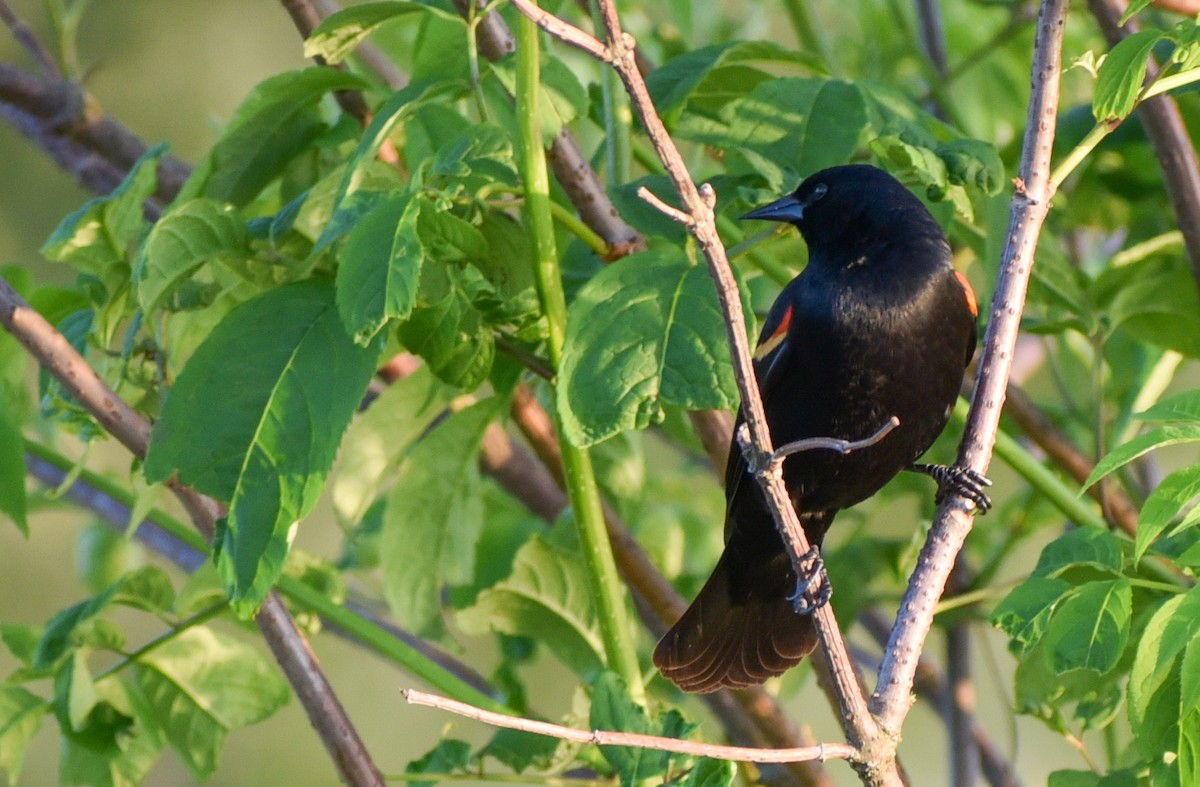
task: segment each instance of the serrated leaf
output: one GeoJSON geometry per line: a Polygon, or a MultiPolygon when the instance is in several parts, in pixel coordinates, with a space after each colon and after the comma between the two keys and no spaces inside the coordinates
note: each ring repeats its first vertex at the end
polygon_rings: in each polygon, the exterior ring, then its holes
{"type": "Polygon", "coordinates": [[[341,9],[324,18],[304,42],[304,56],[308,58],[321,57],[331,64],[338,64],[347,58],[359,44],[385,23],[401,16],[422,12],[428,12],[451,18],[446,11],[432,4],[399,0],[390,0],[386,2],[373,2],[341,9]]]}
{"type": "Polygon", "coordinates": [[[218,565],[236,611],[243,615],[254,611],[281,571],[295,523],[309,512],[319,495],[341,439],[374,371],[379,346],[360,347],[346,332],[337,314],[332,282],[316,279],[276,288],[245,303],[226,316],[187,363],[167,397],[160,419],[155,425],[144,469],[147,480],[160,483],[174,474],[199,491],[230,503],[227,516],[221,521],[214,544],[218,565]]]}
{"type": "Polygon", "coordinates": [[[426,365],[413,373],[391,384],[350,427],[339,460],[338,471],[332,486],[331,495],[334,508],[344,523],[358,523],[378,496],[386,477],[396,469],[414,439],[426,431],[435,417],[443,411],[455,393],[436,379],[426,365]]]}
{"type": "MultiPolygon", "coordinates": [[[[686,722],[677,710],[671,709],[652,720],[647,718],[645,709],[633,702],[623,681],[615,673],[605,672],[593,683],[589,725],[592,729],[621,731],[683,739],[695,726],[686,722]]],[[[673,755],[668,752],[636,747],[600,746],[600,751],[617,772],[624,787],[632,787],[651,779],[661,779],[673,755]]]]}
{"type": "Polygon", "coordinates": [[[1170,445],[1200,440],[1200,423],[1163,426],[1136,437],[1118,447],[1102,458],[1081,487],[1086,489],[1108,474],[1153,450],[1170,445]]]}
{"type": "Polygon", "coordinates": [[[272,76],[258,84],[237,109],[221,137],[184,187],[182,199],[204,196],[241,206],[249,202],[297,156],[311,145],[326,127],[318,103],[332,91],[366,88],[368,83],[349,72],[318,66],[272,76]]]}
{"type": "Polygon", "coordinates": [[[112,603],[119,604],[157,613],[165,613],[173,608],[175,600],[175,591],[170,579],[162,568],[152,565],[147,565],[126,574],[118,585],[117,590],[112,599],[112,603]]]}
{"type": "Polygon", "coordinates": [[[47,259],[69,263],[81,272],[96,276],[111,287],[127,275],[127,258],[131,245],[144,226],[143,204],[157,189],[157,165],[167,149],[165,144],[160,144],[141,156],[118,186],[107,195],[93,199],[63,219],[40,250],[47,259]]]}
{"type": "Polygon", "coordinates": [[[945,164],[950,181],[972,186],[987,195],[991,196],[999,193],[1006,183],[1004,165],[995,146],[981,140],[965,138],[939,144],[935,147],[935,151],[945,164]]]}
{"type": "Polygon", "coordinates": [[[1030,576],[1007,595],[995,608],[991,617],[991,623],[1005,632],[1019,648],[1019,653],[1025,655],[1040,643],[1054,609],[1072,591],[1072,586],[1063,580],[1037,576],[1030,576]]]}
{"type": "Polygon", "coordinates": [[[12,521],[27,539],[29,535],[27,516],[26,483],[27,472],[24,445],[21,433],[15,424],[9,420],[9,410],[0,410],[0,513],[12,521]]]}
{"type": "Polygon", "coordinates": [[[447,211],[439,210],[432,202],[422,199],[422,207],[417,224],[421,245],[430,259],[443,263],[467,262],[484,259],[488,253],[488,245],[483,233],[469,222],[447,211]]]}
{"type": "Polygon", "coordinates": [[[733,41],[690,50],[663,63],[647,77],[647,86],[656,107],[668,124],[674,123],[691,97],[717,70],[756,62],[802,66],[812,70],[822,70],[815,58],[791,48],[784,47],[769,41],[733,41]]]}
{"type": "Polygon", "coordinates": [[[664,405],[673,404],[690,409],[727,409],[736,406],[737,395],[721,313],[710,277],[702,267],[690,266],[679,251],[663,250],[631,255],[605,268],[581,289],[569,310],[563,363],[560,369],[557,400],[564,433],[573,444],[586,447],[626,430],[644,428],[661,419],[664,405]]]}
{"type": "Polygon", "coordinates": [[[144,312],[151,312],[180,285],[187,282],[196,270],[209,261],[228,254],[245,253],[247,242],[246,225],[233,206],[208,199],[196,199],[175,207],[154,225],[145,242],[133,275],[140,306],[144,312]]]}
{"type": "Polygon", "coordinates": [[[453,81],[441,81],[417,80],[397,91],[377,110],[371,122],[363,133],[355,150],[347,160],[344,173],[332,200],[331,217],[314,245],[310,255],[317,255],[336,239],[349,230],[350,224],[338,217],[347,199],[363,186],[370,165],[396,125],[410,114],[424,101],[463,90],[463,86],[453,81]]]}
{"type": "Polygon", "coordinates": [[[488,400],[452,415],[430,432],[411,450],[388,497],[380,541],[380,556],[385,585],[385,597],[400,621],[421,635],[440,633],[440,596],[443,583],[464,584],[471,580],[475,563],[475,542],[484,522],[477,453],[485,430],[495,415],[495,402],[488,400]]]}
{"type": "Polygon", "coordinates": [[[417,221],[422,202],[411,193],[395,192],[377,204],[357,222],[346,238],[337,275],[337,296],[338,310],[347,329],[359,343],[368,343],[390,319],[404,319],[410,314],[417,300],[417,291],[424,255],[417,231],[417,221]]]}
{"type": "Polygon", "coordinates": [[[1200,422],[1200,390],[1193,390],[1169,397],[1161,400],[1136,416],[1139,420],[1155,422],[1178,421],[1195,421],[1200,422]]]}
{"type": "Polygon", "coordinates": [[[535,536],[516,553],[511,576],[479,594],[474,606],[459,611],[456,619],[465,632],[478,635],[497,630],[508,635],[529,637],[550,648],[562,662],[576,672],[587,675],[603,667],[604,647],[600,636],[586,573],[578,557],[535,536]]]}
{"type": "Polygon", "coordinates": [[[1181,510],[1200,493],[1200,465],[1192,465],[1172,473],[1162,480],[1147,498],[1139,515],[1134,554],[1134,561],[1140,561],[1149,547],[1172,523],[1181,510]]]}
{"type": "Polygon", "coordinates": [[[290,696],[288,685],[276,666],[254,648],[229,636],[205,627],[193,627],[139,657],[136,663],[135,679],[156,714],[170,744],[195,778],[206,779],[215,772],[218,758],[228,732],[266,719],[285,705],[290,696]]]}
{"type": "Polygon", "coordinates": [[[1098,122],[1124,119],[1132,112],[1146,74],[1149,59],[1154,46],[1165,36],[1165,32],[1158,30],[1143,30],[1129,35],[1112,48],[1099,67],[1093,95],[1093,114],[1098,122]]]}
{"type": "Polygon", "coordinates": [[[1192,588],[1186,593],[1166,600],[1151,617],[1140,637],[1130,673],[1128,686],[1130,722],[1139,733],[1133,737],[1138,750],[1150,761],[1158,759],[1163,751],[1176,751],[1178,744],[1178,734],[1181,712],[1181,664],[1185,650],[1200,633],[1200,589],[1192,588]]]}
{"type": "Polygon", "coordinates": [[[1124,560],[1121,544],[1111,532],[1094,527],[1078,527],[1064,534],[1044,547],[1032,574],[1039,577],[1051,577],[1075,566],[1087,566],[1115,574],[1120,573],[1124,560]]]}
{"type": "Polygon", "coordinates": [[[1060,674],[1077,669],[1088,669],[1103,674],[1115,666],[1123,654],[1129,638],[1132,610],[1132,590],[1128,580],[1123,578],[1118,580],[1086,583],[1060,604],[1052,616],[1044,638],[1046,655],[1054,672],[1060,674]]]}
{"type": "Polygon", "coordinates": [[[700,758],[691,769],[685,779],[680,783],[681,787],[730,787],[737,772],[733,762],[726,760],[718,760],[707,758],[700,758]]]}
{"type": "MultiPolygon", "coordinates": [[[[423,773],[440,774],[455,773],[465,770],[471,761],[471,745],[464,741],[450,739],[440,741],[433,749],[420,758],[408,764],[405,770],[405,774],[419,774],[423,773]]],[[[413,779],[405,781],[413,787],[434,787],[439,780],[425,780],[413,779]]]]}
{"type": "MultiPolygon", "coordinates": [[[[542,134],[548,147],[563,127],[587,112],[588,98],[586,91],[573,71],[559,58],[544,53],[540,65],[540,89],[538,105],[542,134]]],[[[516,63],[514,58],[505,58],[488,64],[491,72],[510,95],[516,95],[516,63]]]]}
{"type": "Polygon", "coordinates": [[[119,589],[120,582],[94,597],[77,603],[55,614],[47,624],[39,640],[33,656],[33,667],[39,669],[51,667],[70,651],[74,646],[74,639],[77,631],[106,609],[119,589]]]}
{"type": "Polygon", "coordinates": [[[18,685],[0,685],[0,771],[5,772],[10,784],[19,782],[24,754],[27,746],[40,729],[42,719],[50,709],[50,703],[18,685]]]}
{"type": "Polygon", "coordinates": [[[555,738],[512,729],[499,729],[480,752],[480,756],[490,756],[519,773],[532,766],[547,767],[562,742],[555,738]]]}
{"type": "Polygon", "coordinates": [[[495,336],[463,286],[471,268],[456,269],[440,266],[425,266],[429,275],[422,283],[422,299],[429,297],[428,301],[419,302],[408,319],[399,325],[397,334],[401,342],[408,350],[424,359],[435,374],[446,383],[471,392],[485,381],[492,367],[495,356],[495,336]],[[431,279],[440,279],[436,284],[426,285],[431,279]],[[435,290],[435,294],[427,295],[429,289],[435,290]]]}

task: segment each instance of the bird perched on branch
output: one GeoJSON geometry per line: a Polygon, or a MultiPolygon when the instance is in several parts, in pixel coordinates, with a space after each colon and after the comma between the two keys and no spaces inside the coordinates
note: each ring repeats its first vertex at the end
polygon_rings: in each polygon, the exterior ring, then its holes
{"type": "MultiPolygon", "coordinates": [[[[966,468],[915,464],[946,425],[976,343],[977,304],[967,280],[951,266],[951,251],[942,230],[923,204],[890,174],[867,164],[826,168],[804,180],[795,192],[742,217],[790,223],[799,229],[809,249],[807,268],[784,288],[769,312],[753,359],[773,442],[777,446],[812,437],[858,441],[875,433],[895,416],[899,426],[869,445],[845,453],[821,448],[788,455],[783,464],[783,479],[808,539],[817,550],[837,512],[870,497],[903,469],[927,473],[937,481],[939,498],[952,488],[984,511],[991,505],[983,489],[991,482],[966,468]]],[[[805,561],[812,569],[798,579],[760,489],[734,439],[726,472],[725,551],[694,603],[658,644],[653,659],[662,674],[686,691],[703,692],[756,685],[794,666],[817,646],[812,611],[828,600],[829,588],[817,551],[805,561]]],[[[744,420],[739,412],[735,435],[744,420]]]]}

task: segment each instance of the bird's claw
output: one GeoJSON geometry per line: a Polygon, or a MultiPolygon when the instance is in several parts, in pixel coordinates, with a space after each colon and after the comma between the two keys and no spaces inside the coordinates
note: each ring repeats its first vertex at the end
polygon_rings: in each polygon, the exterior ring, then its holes
{"type": "Polygon", "coordinates": [[[786,598],[792,602],[795,613],[802,616],[810,615],[828,603],[832,594],[832,589],[823,560],[817,547],[812,545],[800,562],[802,574],[798,577],[794,592],[786,598]]]}
{"type": "Polygon", "coordinates": [[[955,493],[972,502],[982,515],[990,510],[992,503],[985,489],[993,484],[990,479],[971,469],[958,466],[938,465],[913,465],[915,469],[928,475],[936,481],[939,487],[934,500],[940,504],[948,494],[955,493]]]}

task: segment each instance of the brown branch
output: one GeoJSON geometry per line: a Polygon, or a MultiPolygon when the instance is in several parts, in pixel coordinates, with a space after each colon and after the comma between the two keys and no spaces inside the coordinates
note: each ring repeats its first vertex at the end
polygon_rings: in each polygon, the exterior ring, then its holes
{"type": "MultiPolygon", "coordinates": [[[[1200,162],[1176,102],[1171,96],[1163,94],[1142,102],[1137,110],[1158,161],[1167,194],[1176,215],[1177,224],[1183,236],[1194,278],[1200,285],[1200,162]]],[[[1118,24],[1127,4],[1125,0],[1089,0],[1088,7],[1096,18],[1105,37],[1112,46],[1138,29],[1137,19],[1131,19],[1123,28],[1118,24]]],[[[1151,70],[1156,72],[1157,66],[1152,57],[1151,70]]],[[[1197,11],[1191,10],[1186,13],[1193,16],[1197,11]]]]}
{"type": "MultiPolygon", "coordinates": [[[[83,150],[99,157],[115,171],[127,172],[148,149],[146,144],[121,124],[104,114],[97,102],[76,83],[42,78],[5,63],[0,63],[0,107],[11,120],[16,112],[25,121],[20,130],[62,164],[64,154],[70,153],[75,163],[64,167],[76,173],[85,160],[83,150]]],[[[164,206],[173,199],[190,173],[190,167],[173,157],[163,156],[159,165],[156,199],[164,206]]]]}
{"type": "MultiPolygon", "coordinates": [[[[1011,219],[979,366],[976,388],[958,460],[959,465],[985,474],[990,461],[1011,366],[1036,243],[1052,197],[1048,170],[1056,123],[1061,67],[1061,45],[1067,7],[1067,0],[1044,0],[1037,26],[1032,77],[1033,91],[1030,101],[1018,180],[1011,204],[1011,219]]],[[[955,494],[942,503],[901,605],[899,614],[887,646],[871,708],[883,729],[898,733],[911,704],[910,697],[920,652],[933,620],[934,609],[973,521],[973,507],[955,494]]]]}
{"type": "Polygon", "coordinates": [[[762,763],[785,763],[799,761],[822,761],[830,759],[845,759],[853,761],[859,754],[853,747],[840,743],[827,743],[790,749],[770,749],[724,746],[679,739],[624,732],[600,730],[586,731],[545,722],[491,712],[451,699],[411,689],[404,689],[401,694],[411,704],[440,709],[495,726],[523,731],[575,742],[605,746],[626,746],[736,761],[762,763]]]}
{"type": "Polygon", "coordinates": [[[33,32],[12,10],[6,0],[0,0],[0,19],[9,29],[13,36],[31,56],[37,64],[44,77],[57,81],[63,80],[63,75],[50,51],[45,47],[33,32]]]}
{"type": "MultiPolygon", "coordinates": [[[[382,785],[383,780],[322,672],[305,639],[276,593],[272,592],[264,602],[255,621],[297,694],[344,780],[349,784],[382,785]]],[[[74,398],[135,456],[144,459],[149,442],[150,424],[107,386],[68,341],[21,298],[4,279],[0,277],[0,322],[74,398]]],[[[180,500],[199,531],[211,538],[218,510],[217,503],[176,482],[168,485],[180,500]]]]}
{"type": "Polygon", "coordinates": [[[723,482],[733,430],[733,417],[729,412],[722,410],[703,410],[701,411],[689,411],[688,415],[694,430],[706,453],[718,478],[723,482]]]}

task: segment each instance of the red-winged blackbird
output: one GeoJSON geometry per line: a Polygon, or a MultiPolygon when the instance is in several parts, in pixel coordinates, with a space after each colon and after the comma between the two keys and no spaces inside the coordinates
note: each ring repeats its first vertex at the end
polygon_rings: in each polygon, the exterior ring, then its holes
{"type": "MultiPolygon", "coordinates": [[[[879,442],[846,454],[820,449],[793,454],[784,461],[783,479],[809,541],[818,548],[836,513],[871,496],[903,469],[922,471],[938,480],[940,495],[951,486],[987,510],[986,479],[962,468],[913,464],[945,427],[976,343],[976,301],[966,279],[952,268],[950,248],[940,227],[921,202],[888,173],[866,164],[828,168],[809,177],[792,194],[742,217],[791,223],[799,229],[810,251],[806,269],[784,288],[769,312],[755,354],[755,369],[775,446],[817,436],[853,440],[869,437],[895,415],[900,424],[879,442]]],[[[751,475],[735,440],[726,471],[725,551],[697,599],[659,643],[653,657],[662,674],[688,692],[755,685],[794,666],[818,644],[810,611],[825,601],[806,589],[818,576],[798,581],[757,481],[751,475]]]]}

